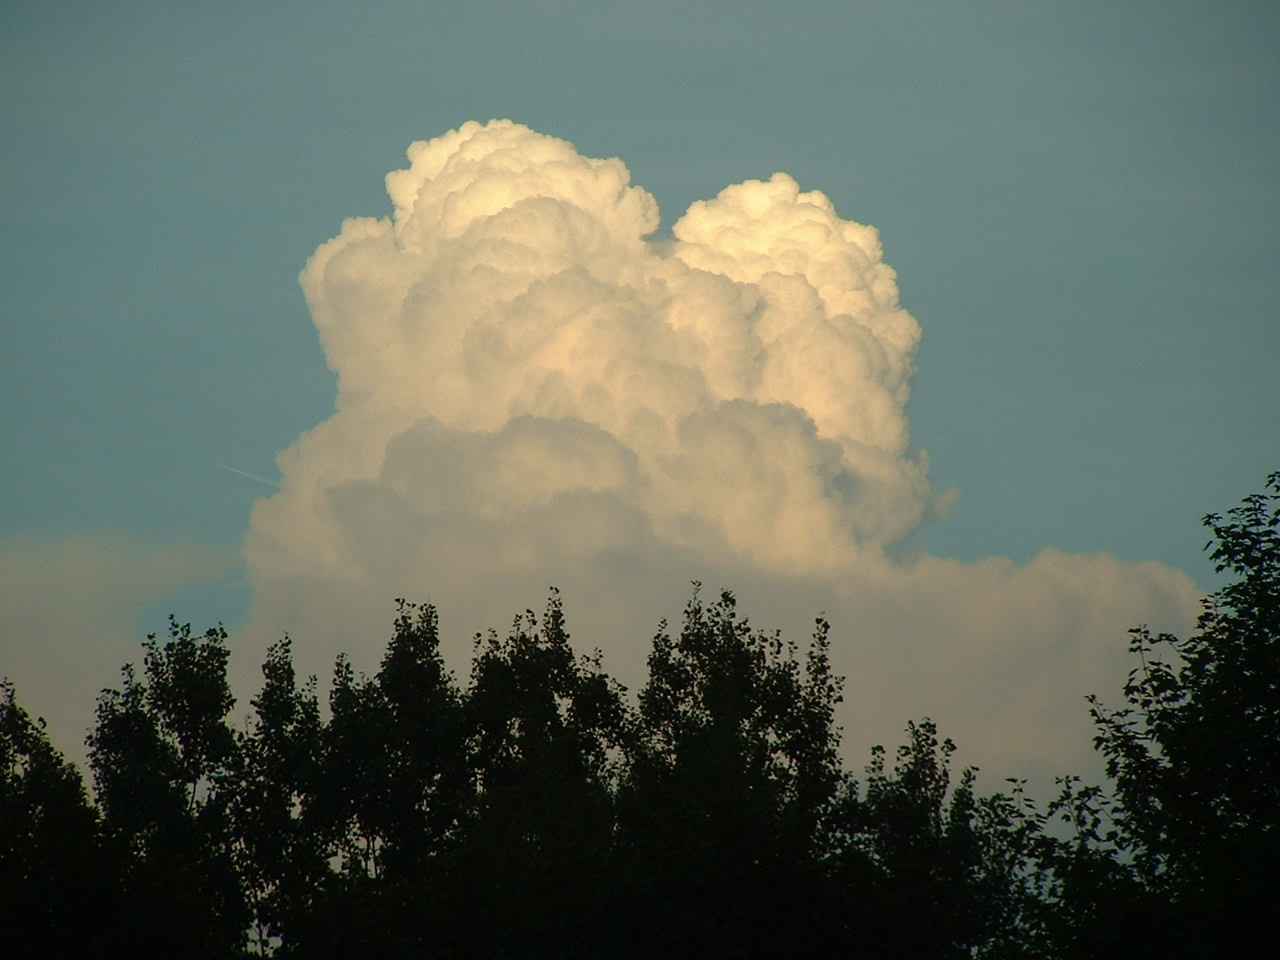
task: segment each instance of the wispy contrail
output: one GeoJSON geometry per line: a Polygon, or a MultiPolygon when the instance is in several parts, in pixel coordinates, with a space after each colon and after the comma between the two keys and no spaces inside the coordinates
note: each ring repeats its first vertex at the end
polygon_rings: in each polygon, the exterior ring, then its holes
{"type": "Polygon", "coordinates": [[[239,469],[216,461],[216,465],[222,468],[245,477],[267,484],[273,487],[279,488],[281,483],[239,469]]]}

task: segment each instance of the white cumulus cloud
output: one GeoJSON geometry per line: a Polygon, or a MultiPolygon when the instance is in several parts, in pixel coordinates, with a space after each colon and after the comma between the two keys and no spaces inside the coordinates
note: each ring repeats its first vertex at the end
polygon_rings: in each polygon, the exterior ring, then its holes
{"type": "Polygon", "coordinates": [[[1142,621],[1183,628],[1194,615],[1198,595],[1189,577],[1159,565],[1047,553],[1022,568],[999,558],[974,565],[924,556],[900,565],[886,551],[948,508],[929,483],[926,457],[910,447],[906,406],[921,327],[902,306],[875,229],[842,219],[827,197],[783,175],[739,184],[691,207],[667,238],[655,238],[659,208],[619,161],[584,158],[570,144],[507,121],[471,124],[408,149],[409,167],[387,176],[393,215],[349,220],[308,262],[300,279],[338,387],[335,413],[281,454],[282,490],[255,507],[245,551],[256,596],[248,646],[291,632],[304,668],[323,672],[338,649],[373,667],[395,595],[437,602],[460,670],[471,633],[506,621],[558,584],[580,641],[604,648],[607,666],[634,683],[659,617],[677,617],[691,578],[735,589],[758,624],[796,631],[821,608],[834,620],[837,667],[851,676],[845,723],[855,753],[867,747],[859,732],[890,737],[908,719],[929,711],[978,758],[1070,757],[1083,722],[1082,693],[1115,685],[1127,627],[1142,621]]]}

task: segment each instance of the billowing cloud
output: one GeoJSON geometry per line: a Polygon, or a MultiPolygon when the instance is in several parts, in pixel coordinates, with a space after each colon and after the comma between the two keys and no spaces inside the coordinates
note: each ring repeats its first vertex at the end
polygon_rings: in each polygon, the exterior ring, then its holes
{"type": "Polygon", "coordinates": [[[0,674],[15,681],[19,702],[33,715],[46,717],[52,742],[70,758],[83,762],[85,735],[93,721],[96,698],[102,688],[117,684],[121,665],[128,662],[140,664],[148,619],[155,607],[176,591],[207,585],[232,573],[239,561],[234,551],[186,543],[147,543],[124,533],[96,531],[55,539],[18,534],[0,542],[0,674]]]}
{"type": "Polygon", "coordinates": [[[584,158],[569,144],[506,121],[473,124],[409,148],[409,167],[387,176],[393,216],[352,219],[310,259],[300,279],[338,385],[336,412],[280,455],[282,491],[256,505],[245,550],[255,591],[250,647],[290,631],[305,668],[323,672],[338,649],[351,650],[371,667],[395,595],[438,602],[461,669],[472,632],[502,623],[558,585],[579,640],[605,651],[607,667],[634,683],[658,618],[678,615],[692,578],[737,590],[759,624],[797,632],[822,608],[835,624],[837,667],[851,676],[845,724],[855,752],[928,711],[977,758],[1058,758],[1089,747],[1081,695],[1117,687],[1126,627],[1142,621],[1183,628],[1194,615],[1198,594],[1188,577],[1163,566],[1047,552],[1025,567],[995,559],[972,565],[930,557],[894,562],[887,549],[946,512],[950,498],[932,490],[925,455],[911,448],[905,410],[921,327],[902,306],[875,229],[842,219],[824,194],[804,191],[786,174],[739,184],[691,207],[667,238],[655,238],[659,208],[619,161],[584,158]]]}

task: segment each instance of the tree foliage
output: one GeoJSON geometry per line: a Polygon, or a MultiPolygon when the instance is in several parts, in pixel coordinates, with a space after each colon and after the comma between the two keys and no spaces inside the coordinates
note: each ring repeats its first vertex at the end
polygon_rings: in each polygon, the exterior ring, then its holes
{"type": "Polygon", "coordinates": [[[9,956],[107,957],[106,922],[115,910],[113,869],[98,841],[98,813],[90,804],[77,769],[63,759],[46,736],[43,720],[34,719],[16,702],[14,687],[7,681],[0,681],[0,932],[0,940],[9,956]]]}
{"type": "Polygon", "coordinates": [[[1014,779],[1003,792],[979,794],[975,770],[951,774],[955,747],[927,718],[907,725],[905,743],[892,752],[877,745],[859,777],[842,768],[835,714],[843,683],[830,671],[828,625],[821,617],[805,650],[751,626],[727,591],[707,604],[696,587],[677,633],[662,625],[652,643],[647,680],[633,698],[605,672],[599,654],[576,653],[555,591],[541,616],[526,610],[505,634],[477,636],[469,679],[459,683],[442,658],[436,609],[401,601],[379,670],[368,677],[339,657],[324,705],[314,678],[298,681],[288,637],[270,648],[243,727],[232,726],[226,633],[171,623],[166,639],[147,638],[141,673],[126,665],[120,687],[102,692],[89,742],[95,801],[6,682],[0,684],[0,944],[15,957],[147,956],[412,957],[482,958],[723,956],[993,958],[1265,956],[1277,935],[1280,845],[1280,473],[1258,494],[1224,516],[1207,516],[1213,561],[1234,579],[1206,602],[1196,633],[1184,639],[1135,628],[1130,642],[1137,661],[1119,710],[1090,703],[1110,782],[1099,787],[1064,774],[1059,797],[1041,810],[1014,779]]]}
{"type": "Polygon", "coordinates": [[[248,919],[243,892],[234,864],[228,807],[237,738],[226,719],[234,703],[226,678],[228,654],[226,631],[216,627],[199,636],[171,619],[168,638],[162,642],[152,635],[144,646],[144,675],[140,679],[131,665],[124,668],[122,688],[104,691],[97,706],[97,724],[87,740],[106,841],[125,861],[120,887],[126,904],[125,933],[141,955],[225,955],[239,947],[248,919]]]}
{"type": "Polygon", "coordinates": [[[244,732],[238,736],[229,807],[234,836],[234,860],[245,898],[254,918],[250,938],[258,952],[268,951],[286,932],[302,926],[312,907],[312,892],[326,871],[323,832],[316,828],[310,805],[321,781],[320,750],[322,724],[313,681],[299,688],[291,656],[291,643],[287,637],[270,648],[263,666],[264,682],[261,692],[251,703],[254,711],[244,732]]]}
{"type": "Polygon", "coordinates": [[[820,620],[803,674],[793,645],[755,630],[737,613],[735,598],[727,592],[706,607],[695,590],[678,637],[672,639],[663,628],[655,639],[649,661],[649,680],[639,694],[638,709],[626,748],[626,769],[618,795],[619,851],[623,891],[620,913],[629,923],[628,942],[651,942],[653,955],[704,954],[739,956],[786,948],[778,933],[789,943],[815,926],[807,911],[818,876],[817,828],[839,784],[838,736],[832,722],[841,684],[829,672],[826,623],[820,620]],[[795,923],[774,923],[780,913],[795,923]]]}
{"type": "Polygon", "coordinates": [[[1098,728],[1096,743],[1115,782],[1114,827],[1107,839],[1130,859],[1138,881],[1155,904],[1159,921],[1186,955],[1219,956],[1224,952],[1244,955],[1280,939],[1280,914],[1273,891],[1280,888],[1280,472],[1269,476],[1264,492],[1251,496],[1224,517],[1211,513],[1204,522],[1214,535],[1207,548],[1218,570],[1235,578],[1205,602],[1196,633],[1186,638],[1153,634],[1144,627],[1131,631],[1131,651],[1140,659],[1125,688],[1127,706],[1113,712],[1094,699],[1092,712],[1098,728]]]}

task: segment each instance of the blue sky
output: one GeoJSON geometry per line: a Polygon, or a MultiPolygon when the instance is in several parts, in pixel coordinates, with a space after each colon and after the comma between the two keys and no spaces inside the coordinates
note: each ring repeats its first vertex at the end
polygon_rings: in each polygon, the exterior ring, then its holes
{"type": "MultiPolygon", "coordinates": [[[[239,557],[254,501],[273,489],[217,464],[277,480],[276,454],[333,413],[336,387],[297,279],[305,262],[349,217],[390,215],[383,176],[406,165],[404,149],[476,119],[507,118],[573,144],[584,157],[619,157],[661,206],[665,232],[690,204],[732,184],[782,171],[829,196],[841,218],[877,227],[906,308],[923,330],[906,417],[935,489],[959,491],[951,516],[894,546],[967,562],[1001,556],[1026,564],[1045,548],[1167,564],[1212,588],[1200,516],[1230,507],[1280,465],[1280,270],[1280,10],[1268,3],[473,3],[75,4],[0,4],[0,490],[0,532],[14,583],[57,577],[59,546],[96,538],[98,553],[122,556],[131,576],[88,574],[81,600],[125,583],[108,632],[140,637],[173,608],[181,618],[246,624],[254,594],[239,557]],[[21,560],[46,550],[38,577],[21,560]]],[[[0,664],[45,712],[64,710],[53,678],[79,648],[65,637],[95,620],[49,609],[50,638],[38,636],[36,607],[0,623],[0,664]]],[[[23,589],[42,603],[76,605],[75,582],[23,589]]],[[[98,652],[102,664],[132,656],[123,640],[98,652]]]]}

